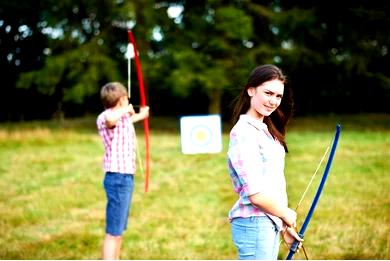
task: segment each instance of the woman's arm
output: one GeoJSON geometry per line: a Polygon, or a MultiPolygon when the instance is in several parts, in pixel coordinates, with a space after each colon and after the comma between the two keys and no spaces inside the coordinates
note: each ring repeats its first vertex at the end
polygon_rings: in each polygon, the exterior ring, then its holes
{"type": "Polygon", "coordinates": [[[249,198],[252,204],[263,211],[272,215],[281,218],[288,227],[294,227],[296,223],[296,221],[297,215],[295,211],[287,207],[281,206],[278,202],[274,200],[270,197],[265,195],[262,193],[256,193],[256,194],[249,196],[249,198]]]}
{"type": "Polygon", "coordinates": [[[303,239],[299,237],[299,236],[295,230],[296,225],[296,221],[297,215],[295,211],[287,207],[283,207],[278,204],[275,200],[260,193],[258,193],[249,197],[252,204],[261,209],[265,212],[270,214],[281,218],[284,222],[286,226],[283,233],[282,232],[283,239],[289,248],[292,243],[296,240],[300,242],[298,246],[299,250],[302,246],[303,239]]]}

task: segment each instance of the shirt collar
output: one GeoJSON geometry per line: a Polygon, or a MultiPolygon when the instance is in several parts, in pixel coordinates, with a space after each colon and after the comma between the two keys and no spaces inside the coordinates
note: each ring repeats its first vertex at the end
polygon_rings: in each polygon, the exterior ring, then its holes
{"type": "Polygon", "coordinates": [[[248,115],[244,114],[243,114],[241,115],[240,116],[240,120],[246,121],[248,123],[253,126],[257,129],[260,130],[266,130],[268,131],[267,125],[262,121],[254,118],[248,115]]]}

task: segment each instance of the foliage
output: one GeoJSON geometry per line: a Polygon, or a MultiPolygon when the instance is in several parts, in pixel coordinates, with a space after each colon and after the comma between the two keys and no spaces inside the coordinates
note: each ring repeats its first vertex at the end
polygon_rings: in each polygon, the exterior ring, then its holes
{"type": "Polygon", "coordinates": [[[184,114],[191,108],[191,113],[219,113],[229,117],[231,111],[226,105],[231,103],[253,68],[259,64],[272,63],[281,67],[287,75],[295,96],[296,111],[299,115],[326,112],[388,112],[387,101],[390,97],[389,57],[390,36],[387,32],[390,22],[388,15],[390,6],[388,1],[337,1],[215,0],[191,1],[173,0],[95,1],[91,0],[41,1],[18,0],[0,2],[0,68],[3,73],[2,90],[9,99],[0,104],[0,121],[8,120],[46,117],[59,110],[71,115],[100,110],[98,94],[99,88],[103,83],[113,80],[122,81],[127,77],[124,55],[127,43],[126,30],[130,28],[134,31],[142,63],[145,84],[149,90],[149,102],[155,114],[184,114]],[[182,10],[174,16],[169,13],[174,7],[182,10]],[[170,100],[169,105],[161,100],[170,100]]]}
{"type": "Polygon", "coordinates": [[[276,20],[281,47],[280,54],[281,59],[280,63],[290,71],[289,75],[293,83],[296,100],[300,111],[320,110],[327,107],[329,99],[333,100],[332,108],[335,112],[340,111],[355,112],[369,110],[375,107],[379,110],[389,111],[383,106],[390,95],[388,81],[390,74],[382,68],[389,67],[388,50],[390,39],[389,34],[382,34],[381,29],[386,24],[390,24],[390,19],[384,15],[390,7],[385,1],[370,2],[362,0],[363,1],[319,1],[314,5],[304,1],[280,3],[281,11],[277,13],[276,20]]]}
{"type": "Polygon", "coordinates": [[[165,82],[167,86],[171,87],[175,94],[181,97],[189,96],[193,91],[193,89],[199,89],[206,93],[209,98],[209,113],[221,113],[221,96],[224,91],[241,82],[243,70],[246,76],[254,63],[249,59],[245,59],[245,52],[250,50],[243,44],[252,37],[253,31],[251,17],[243,10],[233,2],[228,4],[215,1],[205,1],[196,3],[184,2],[183,6],[182,20],[179,24],[167,27],[168,30],[163,32],[167,39],[174,39],[176,35],[180,35],[180,41],[164,42],[164,49],[163,55],[171,56],[171,63],[172,69],[168,74],[165,82]],[[172,26],[176,26],[174,30],[170,30],[172,26]]]}
{"type": "Polygon", "coordinates": [[[59,55],[53,56],[49,56],[46,60],[46,66],[40,70],[32,71],[22,74],[18,82],[18,88],[28,88],[31,86],[37,86],[38,91],[52,97],[59,99],[59,101],[82,103],[86,97],[96,93],[103,79],[115,80],[119,78],[119,74],[115,68],[117,63],[111,59],[109,55],[103,55],[108,52],[94,41],[83,45],[77,49],[71,49],[64,52],[59,55]]]}

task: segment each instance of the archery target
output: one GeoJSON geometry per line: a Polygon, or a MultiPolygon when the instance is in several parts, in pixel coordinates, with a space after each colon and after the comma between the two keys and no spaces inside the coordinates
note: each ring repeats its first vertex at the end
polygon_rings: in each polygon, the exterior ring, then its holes
{"type": "Polygon", "coordinates": [[[219,115],[209,115],[205,116],[189,116],[181,117],[180,121],[181,137],[181,146],[183,154],[213,153],[221,152],[222,148],[221,120],[219,115]]]}

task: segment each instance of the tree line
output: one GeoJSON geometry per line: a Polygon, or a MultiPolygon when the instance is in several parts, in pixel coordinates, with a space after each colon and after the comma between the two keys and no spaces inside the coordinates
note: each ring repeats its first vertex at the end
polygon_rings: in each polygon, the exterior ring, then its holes
{"type": "MultiPolygon", "coordinates": [[[[102,110],[99,97],[100,87],[109,81],[127,82],[127,63],[125,58],[127,46],[127,30],[131,28],[136,38],[149,103],[154,115],[173,115],[217,113],[229,119],[232,108],[232,103],[254,67],[261,64],[271,63],[281,67],[288,76],[288,83],[294,92],[295,114],[380,112],[390,112],[387,105],[390,95],[390,65],[389,54],[390,2],[382,0],[329,1],[233,0],[166,1],[148,0],[113,0],[109,1],[79,0],[56,1],[52,0],[18,0],[0,2],[0,66],[2,74],[1,88],[3,100],[0,104],[0,121],[79,116],[102,110]]],[[[136,105],[139,99],[136,72],[132,70],[132,103],[136,105]]]]}

